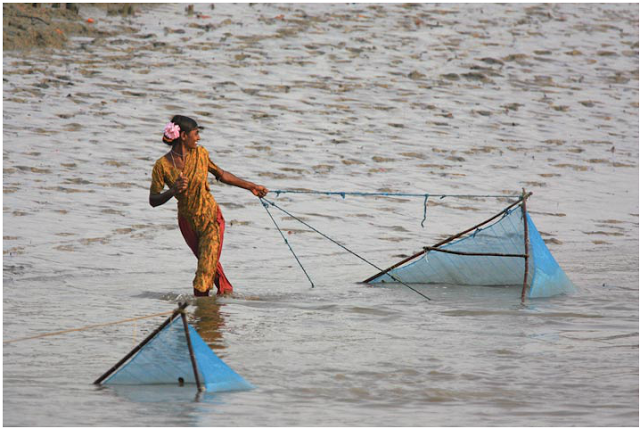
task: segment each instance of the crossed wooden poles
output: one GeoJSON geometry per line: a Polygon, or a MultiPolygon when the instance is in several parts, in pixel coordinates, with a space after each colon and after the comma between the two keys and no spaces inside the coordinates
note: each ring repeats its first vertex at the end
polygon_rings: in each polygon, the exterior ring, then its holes
{"type": "Polygon", "coordinates": [[[195,379],[198,391],[203,391],[204,389],[200,380],[195,357],[189,332],[189,328],[184,310],[189,304],[185,302],[180,304],[178,308],[174,311],[170,317],[166,320],[147,337],[124,357],[115,365],[96,380],[94,384],[100,385],[107,378],[123,365],[149,342],[178,316],[181,317],[184,327],[186,339],[189,351],[195,379]]]}

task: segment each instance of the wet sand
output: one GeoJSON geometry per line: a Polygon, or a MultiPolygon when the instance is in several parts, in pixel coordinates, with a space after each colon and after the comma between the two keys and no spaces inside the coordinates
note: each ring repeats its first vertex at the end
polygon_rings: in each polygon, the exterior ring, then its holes
{"type": "Polygon", "coordinates": [[[70,3],[3,3],[3,50],[17,53],[32,50],[45,50],[66,48],[70,37],[85,36],[96,38],[113,36],[123,30],[112,28],[108,31],[95,29],[95,19],[91,17],[99,9],[101,15],[105,12],[110,16],[129,17],[149,8],[151,6],[145,5],[96,3],[92,4],[70,3]],[[89,18],[83,16],[88,14],[89,18]]]}
{"type": "MultiPolygon", "coordinates": [[[[160,139],[163,126],[177,112],[192,116],[205,126],[201,141],[220,167],[273,189],[494,194],[535,193],[527,206],[552,253],[580,290],[577,296],[533,301],[520,308],[517,288],[422,287],[433,303],[399,287],[367,287],[356,283],[372,274],[372,269],[288,218],[276,217],[317,285],[312,290],[257,200],[248,192],[211,182],[228,223],[222,262],[237,291],[232,297],[194,302],[191,319],[200,334],[232,367],[258,387],[254,392],[207,396],[198,404],[189,393],[170,391],[120,391],[96,389],[90,384],[156,325],[154,321],[4,346],[4,425],[270,425],[638,425],[638,5],[338,5],[316,4],[264,5],[198,4],[190,16],[183,5],[164,4],[125,19],[92,9],[95,29],[109,35],[71,37],[66,49],[3,53],[3,211],[4,338],[14,338],[170,310],[189,294],[195,263],[177,228],[174,202],[152,210],[147,202],[151,167],[167,149],[160,139]]],[[[272,195],[273,200],[382,267],[486,218],[507,205],[507,199],[430,199],[426,227],[421,229],[422,201],[405,198],[354,198],[272,195]]]]}

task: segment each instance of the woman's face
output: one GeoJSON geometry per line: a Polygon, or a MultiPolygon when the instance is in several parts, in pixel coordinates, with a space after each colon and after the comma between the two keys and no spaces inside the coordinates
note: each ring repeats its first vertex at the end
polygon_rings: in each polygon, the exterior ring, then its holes
{"type": "Polygon", "coordinates": [[[194,149],[197,147],[197,143],[200,139],[199,132],[198,128],[187,133],[185,132],[182,140],[185,145],[188,149],[194,149]]]}

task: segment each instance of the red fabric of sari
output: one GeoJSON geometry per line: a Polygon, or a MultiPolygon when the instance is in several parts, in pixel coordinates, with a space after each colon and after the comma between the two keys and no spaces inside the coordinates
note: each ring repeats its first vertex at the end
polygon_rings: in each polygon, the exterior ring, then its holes
{"type": "MultiPolygon", "coordinates": [[[[233,288],[226,276],[219,260],[221,254],[224,236],[225,224],[224,218],[219,207],[218,207],[216,220],[219,228],[219,236],[220,244],[218,254],[218,261],[216,267],[216,273],[214,283],[217,288],[217,294],[220,295],[233,292],[233,288]]],[[[196,257],[198,257],[198,237],[191,227],[188,221],[183,216],[179,214],[178,221],[181,232],[186,242],[196,257]]],[[[202,293],[194,289],[194,294],[197,296],[207,296],[209,291],[202,293]]]]}

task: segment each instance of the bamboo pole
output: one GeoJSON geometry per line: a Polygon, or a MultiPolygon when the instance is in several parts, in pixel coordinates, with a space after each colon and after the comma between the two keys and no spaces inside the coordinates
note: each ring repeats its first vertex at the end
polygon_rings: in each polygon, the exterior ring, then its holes
{"type": "MultiPolygon", "coordinates": [[[[518,204],[523,200],[523,196],[521,196],[518,200],[504,209],[499,213],[488,219],[464,231],[449,237],[446,239],[439,242],[431,247],[439,247],[476,229],[492,221],[510,209],[518,204]]],[[[423,249],[423,250],[409,257],[374,275],[363,281],[364,283],[368,283],[373,280],[406,263],[422,255],[427,252],[423,249]]],[[[524,196],[524,198],[527,198],[533,194],[530,192],[524,196]]]]}
{"type": "Polygon", "coordinates": [[[524,226],[524,231],[525,261],[525,265],[523,285],[521,297],[521,302],[524,303],[526,295],[528,274],[529,268],[529,246],[528,227],[527,214],[526,203],[527,197],[524,187],[523,189],[523,194],[522,211],[524,226]]]}
{"type": "Polygon", "coordinates": [[[198,391],[203,391],[205,390],[201,384],[199,376],[197,364],[195,356],[193,349],[190,335],[189,331],[189,327],[185,313],[181,311],[181,317],[183,322],[185,333],[187,343],[189,351],[195,379],[198,391]]]}
{"type": "Polygon", "coordinates": [[[174,311],[170,317],[166,320],[155,330],[140,343],[115,365],[96,380],[95,379],[94,384],[100,384],[108,377],[125,363],[143,347],[150,341],[163,329],[170,323],[175,319],[175,317],[183,311],[189,304],[185,302],[185,303],[180,304],[178,308],[174,311]]]}
{"type": "Polygon", "coordinates": [[[517,257],[524,258],[527,256],[523,254],[513,254],[491,253],[484,253],[466,252],[454,251],[432,247],[423,247],[427,251],[434,251],[446,253],[451,254],[466,256],[480,256],[503,257],[517,257]]]}

